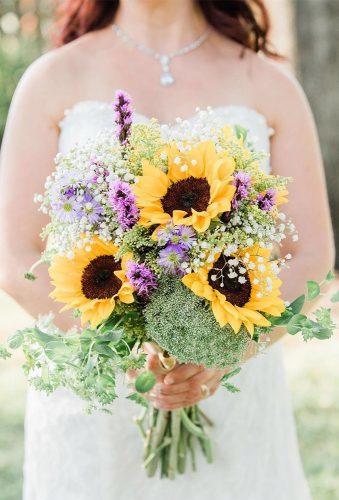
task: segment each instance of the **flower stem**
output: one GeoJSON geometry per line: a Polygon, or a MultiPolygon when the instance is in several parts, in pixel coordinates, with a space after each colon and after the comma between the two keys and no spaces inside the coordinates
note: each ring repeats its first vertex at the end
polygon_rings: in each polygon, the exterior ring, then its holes
{"type": "Polygon", "coordinates": [[[168,476],[170,479],[174,479],[176,475],[178,467],[178,446],[180,437],[181,419],[181,410],[173,410],[171,413],[171,432],[172,440],[169,453],[169,457],[168,476]]]}

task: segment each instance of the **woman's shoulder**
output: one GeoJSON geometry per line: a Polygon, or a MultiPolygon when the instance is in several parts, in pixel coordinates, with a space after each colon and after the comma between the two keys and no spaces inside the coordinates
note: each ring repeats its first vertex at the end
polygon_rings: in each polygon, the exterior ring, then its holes
{"type": "Polygon", "coordinates": [[[275,126],[289,113],[296,114],[301,110],[305,110],[308,106],[307,99],[301,85],[294,74],[293,65],[290,61],[282,59],[276,59],[260,54],[253,53],[250,55],[249,72],[249,78],[252,88],[253,98],[256,102],[256,106],[269,118],[270,122],[275,126]]]}
{"type": "Polygon", "coordinates": [[[97,50],[100,43],[100,34],[89,33],[74,41],[61,47],[55,48],[38,57],[26,70],[21,79],[16,90],[16,96],[28,102],[31,100],[34,101],[38,98],[49,114],[57,121],[60,117],[60,112],[68,107],[75,101],[80,88],[83,81],[84,71],[90,57],[97,50]]]}

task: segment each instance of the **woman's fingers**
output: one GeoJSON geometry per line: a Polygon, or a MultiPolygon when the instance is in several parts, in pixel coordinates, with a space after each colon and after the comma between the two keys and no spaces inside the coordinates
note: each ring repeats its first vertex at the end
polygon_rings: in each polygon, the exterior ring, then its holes
{"type": "Polygon", "coordinates": [[[200,388],[202,384],[205,384],[209,381],[215,379],[218,383],[222,377],[224,372],[210,369],[205,369],[195,374],[188,379],[183,382],[172,384],[166,384],[166,376],[164,382],[159,388],[159,393],[166,395],[170,395],[183,393],[200,388]]]}
{"type": "Polygon", "coordinates": [[[204,369],[204,367],[190,364],[184,364],[186,365],[181,365],[173,369],[170,373],[165,376],[164,380],[165,384],[174,384],[183,382],[198,373],[202,372],[204,369]]]}
{"type": "Polygon", "coordinates": [[[176,393],[164,393],[162,389],[167,384],[158,384],[150,392],[148,397],[153,403],[155,407],[162,409],[170,409],[191,406],[198,403],[201,400],[214,394],[220,383],[220,374],[214,374],[212,377],[210,373],[205,373],[204,377],[200,374],[197,376],[194,384],[187,384],[187,390],[176,393]],[[207,391],[204,391],[204,386],[206,387],[207,391]]]}

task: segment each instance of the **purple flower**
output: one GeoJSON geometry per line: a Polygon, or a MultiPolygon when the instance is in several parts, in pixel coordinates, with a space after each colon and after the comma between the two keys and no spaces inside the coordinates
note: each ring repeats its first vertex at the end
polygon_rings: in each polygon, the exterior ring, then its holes
{"type": "Polygon", "coordinates": [[[113,104],[115,112],[115,122],[117,126],[117,136],[121,144],[125,146],[128,141],[128,139],[132,122],[132,113],[131,100],[127,93],[120,90],[116,92],[115,99],[113,104]]]}
{"type": "Polygon", "coordinates": [[[51,207],[55,214],[61,222],[70,223],[77,219],[76,203],[74,195],[69,195],[67,190],[67,192],[59,196],[57,200],[51,202],[51,207]]]}
{"type": "Polygon", "coordinates": [[[259,194],[257,198],[257,203],[259,208],[264,211],[268,211],[272,210],[272,209],[276,203],[276,191],[273,189],[269,189],[263,194],[259,194]]]}
{"type": "Polygon", "coordinates": [[[236,191],[232,200],[232,208],[236,210],[237,210],[239,206],[239,202],[244,199],[248,196],[248,190],[251,182],[251,178],[250,177],[247,173],[243,172],[238,172],[234,177],[233,184],[236,188],[236,191]]]}
{"type": "Polygon", "coordinates": [[[143,298],[147,299],[150,295],[152,291],[156,289],[158,285],[156,277],[154,273],[143,263],[139,264],[132,261],[127,262],[127,269],[126,276],[138,295],[143,298]]]}
{"type": "Polygon", "coordinates": [[[184,250],[189,250],[193,245],[196,240],[195,233],[193,229],[187,226],[181,225],[177,226],[168,226],[158,232],[158,242],[161,247],[169,243],[172,244],[177,245],[184,250]]]}
{"type": "Polygon", "coordinates": [[[136,205],[135,197],[131,189],[131,187],[128,183],[120,181],[116,181],[111,184],[110,195],[109,199],[112,207],[116,213],[118,223],[122,228],[123,230],[127,230],[135,225],[139,218],[139,211],[136,205]]]}
{"type": "Polygon", "coordinates": [[[184,273],[181,267],[182,263],[190,261],[186,253],[182,247],[178,245],[173,244],[169,244],[159,252],[158,264],[168,272],[172,274],[183,275],[184,273]]]}
{"type": "Polygon", "coordinates": [[[102,207],[93,197],[90,193],[86,192],[86,193],[78,198],[75,207],[76,212],[79,219],[85,216],[90,224],[94,224],[99,221],[101,215],[103,211],[102,207]]]}

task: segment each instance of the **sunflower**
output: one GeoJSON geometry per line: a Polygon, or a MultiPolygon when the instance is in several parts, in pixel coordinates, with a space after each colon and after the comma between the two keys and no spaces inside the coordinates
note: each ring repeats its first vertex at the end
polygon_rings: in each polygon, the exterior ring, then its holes
{"type": "Polygon", "coordinates": [[[238,332],[242,324],[246,327],[249,333],[253,335],[255,326],[270,326],[270,323],[262,313],[266,313],[275,316],[280,316],[285,309],[284,301],[279,298],[281,281],[277,279],[274,270],[275,263],[269,261],[270,251],[255,245],[231,256],[226,256],[222,254],[217,255],[214,262],[194,273],[188,274],[182,278],[183,283],[198,296],[210,301],[213,313],[221,327],[230,324],[234,331],[238,332]]]}
{"type": "Polygon", "coordinates": [[[193,146],[183,147],[184,151],[180,150],[176,144],[169,145],[166,150],[169,170],[165,173],[148,161],[143,161],[143,174],[138,179],[134,187],[137,204],[140,210],[140,223],[146,226],[167,224],[171,221],[176,225],[180,224],[194,227],[199,233],[208,229],[211,220],[219,214],[230,210],[235,188],[231,183],[235,164],[233,159],[224,151],[218,154],[212,141],[205,141],[193,146]]]}
{"type": "Polygon", "coordinates": [[[91,245],[91,250],[79,249],[75,250],[73,259],[61,256],[54,257],[48,272],[55,288],[50,296],[56,300],[67,305],[61,310],[78,309],[81,313],[82,324],[89,321],[94,328],[109,317],[115,307],[116,298],[125,303],[130,303],[134,301],[133,293],[134,289],[128,282],[125,273],[127,261],[131,259],[131,255],[125,255],[122,260],[115,260],[118,248],[111,243],[106,243],[96,238],[91,245]]]}

